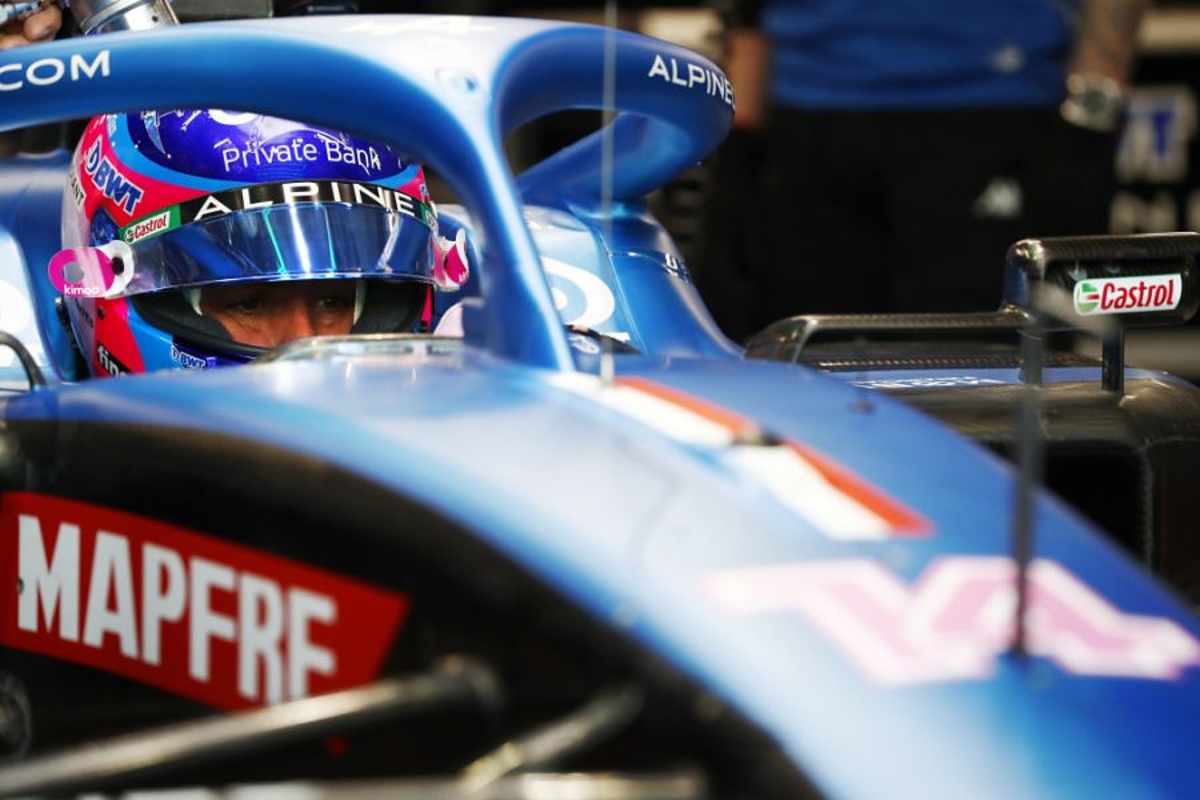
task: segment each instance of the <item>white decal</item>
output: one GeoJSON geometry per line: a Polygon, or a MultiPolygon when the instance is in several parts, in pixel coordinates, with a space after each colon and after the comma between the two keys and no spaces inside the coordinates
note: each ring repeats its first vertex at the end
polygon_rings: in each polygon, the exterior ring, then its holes
{"type": "Polygon", "coordinates": [[[970,376],[942,376],[938,377],[924,377],[858,380],[849,382],[853,385],[864,388],[884,390],[891,389],[916,389],[939,388],[974,387],[1006,384],[1003,380],[970,376]]]}
{"type": "Polygon", "coordinates": [[[366,174],[383,169],[383,161],[378,150],[371,146],[357,147],[336,137],[319,133],[320,144],[294,136],[290,141],[265,144],[254,141],[241,147],[228,146],[221,149],[220,153],[224,169],[228,172],[232,169],[243,170],[255,167],[287,163],[342,163],[360,168],[366,174]]]}
{"type": "Polygon", "coordinates": [[[128,658],[137,658],[137,647],[132,572],[128,542],[122,537],[103,531],[98,531],[92,562],[91,579],[87,599],[83,643],[89,646],[99,648],[108,634],[116,635],[123,655],[128,658]],[[112,608],[108,601],[112,597],[112,608]]]}
{"type": "MultiPolygon", "coordinates": [[[[958,556],[938,559],[910,587],[880,563],[864,560],[784,564],[718,573],[707,581],[707,591],[725,611],[738,614],[795,613],[809,621],[866,676],[881,683],[895,685],[958,680],[981,680],[993,675],[999,656],[1010,647],[1015,635],[1016,567],[1011,558],[958,556]]],[[[1164,680],[1177,678],[1184,669],[1200,664],[1200,641],[1170,618],[1125,614],[1055,561],[1037,560],[1030,565],[1026,642],[1029,652],[1053,661],[1066,672],[1082,675],[1164,680]]]]}
{"type": "Polygon", "coordinates": [[[606,283],[588,271],[549,257],[542,256],[543,271],[549,276],[560,279],[570,284],[581,294],[583,302],[581,308],[575,309],[568,294],[553,286],[554,281],[551,279],[551,289],[556,308],[562,315],[565,324],[589,328],[596,328],[611,318],[615,310],[616,304],[612,291],[606,283]]]}
{"type": "Polygon", "coordinates": [[[316,626],[334,626],[338,608],[332,597],[295,586],[283,587],[273,578],[197,556],[185,557],[175,549],[144,542],[136,554],[125,535],[100,529],[87,564],[81,559],[80,526],[63,521],[52,541],[46,541],[38,516],[19,515],[19,565],[21,581],[17,625],[23,631],[54,635],[65,641],[80,642],[99,651],[108,637],[116,637],[122,657],[154,666],[161,664],[163,632],[175,626],[187,625],[188,673],[197,683],[213,681],[212,645],[215,640],[237,644],[237,690],[247,700],[270,703],[306,696],[312,674],[333,675],[337,666],[334,651],[315,642],[311,633],[316,626]],[[81,581],[87,575],[87,598],[81,598],[81,581]],[[236,600],[232,604],[223,599],[231,594],[236,600]]]}
{"type": "Polygon", "coordinates": [[[1183,84],[1174,86],[1138,87],[1132,91],[1115,164],[1121,184],[1144,182],[1151,183],[1186,182],[1189,170],[1189,151],[1197,130],[1197,105],[1194,90],[1183,84]]]}
{"type": "Polygon", "coordinates": [[[79,174],[75,165],[73,164],[68,174],[68,185],[73,203],[77,208],[82,209],[86,198],[84,193],[79,183],[79,174]]]}
{"type": "Polygon", "coordinates": [[[43,58],[28,64],[14,63],[0,65],[0,92],[15,91],[23,88],[27,84],[31,86],[48,86],[56,84],[66,79],[72,82],[92,80],[98,76],[106,78],[110,76],[110,51],[105,49],[96,54],[93,61],[88,62],[82,54],[73,54],[68,62],[55,58],[43,58]]]}
{"type": "Polygon", "coordinates": [[[142,658],[147,664],[156,665],[161,664],[160,630],[164,622],[179,622],[186,609],[187,594],[185,590],[186,580],[186,566],[182,557],[173,550],[148,543],[142,549],[143,567],[142,596],[144,604],[141,632],[142,640],[142,658]]]}
{"type": "Polygon", "coordinates": [[[374,36],[385,36],[401,33],[426,32],[457,36],[464,36],[476,33],[491,32],[495,27],[479,23],[478,19],[465,15],[442,16],[383,22],[377,19],[369,19],[351,24],[342,28],[342,32],[364,34],[374,36]]]}
{"type": "Polygon", "coordinates": [[[647,77],[660,79],[667,83],[693,90],[698,87],[710,96],[718,97],[732,107],[734,103],[733,87],[727,77],[716,69],[685,61],[681,65],[679,60],[673,56],[665,58],[660,54],[656,54],[647,77]]]}
{"type": "Polygon", "coordinates": [[[823,536],[840,541],[882,540],[926,535],[931,527],[927,521],[879,488],[811,448],[784,440],[769,445],[758,442],[753,424],[731,412],[637,378],[625,377],[608,384],[588,376],[575,375],[556,379],[557,386],[585,395],[666,435],[691,446],[715,450],[713,456],[762,487],[765,492],[823,536]],[[756,442],[748,446],[737,446],[744,441],[756,442]]]}
{"type": "Polygon", "coordinates": [[[63,640],[78,641],[79,629],[78,604],[80,526],[64,523],[59,528],[53,557],[48,561],[39,521],[33,517],[22,515],[19,521],[19,572],[21,579],[18,618],[19,628],[26,630],[37,630],[43,622],[48,630],[54,618],[58,619],[58,634],[63,640]],[[39,609],[45,614],[39,618],[39,609]]]}
{"type": "MultiPolygon", "coordinates": [[[[0,328],[16,335],[25,330],[33,320],[33,309],[27,295],[7,280],[0,280],[0,328]]],[[[26,336],[21,336],[22,340],[31,350],[37,360],[44,354],[39,339],[34,335],[31,340],[26,336]]],[[[0,367],[9,367],[16,362],[16,353],[10,348],[0,348],[0,367]]]]}
{"type": "Polygon", "coordinates": [[[221,109],[213,109],[209,111],[210,119],[220,124],[235,127],[252,123],[262,118],[262,115],[252,112],[239,112],[221,109]]]}

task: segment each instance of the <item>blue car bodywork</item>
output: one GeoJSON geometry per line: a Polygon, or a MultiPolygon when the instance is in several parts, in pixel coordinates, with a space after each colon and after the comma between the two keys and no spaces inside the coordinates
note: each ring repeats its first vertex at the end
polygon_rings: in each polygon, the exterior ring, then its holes
{"type": "MultiPolygon", "coordinates": [[[[0,604],[0,670],[22,683],[29,740],[13,746],[35,765],[57,748],[234,705],[218,694],[218,648],[236,663],[243,707],[300,700],[320,676],[332,690],[427,667],[436,656],[466,652],[493,666],[511,702],[482,726],[438,719],[393,754],[391,778],[455,774],[481,752],[543,724],[610,679],[645,688],[642,714],[564,767],[633,772],[691,767],[711,795],[871,797],[1191,797],[1200,787],[1191,759],[1200,741],[1200,628],[1191,610],[1069,506],[1046,492],[1034,497],[1030,558],[1014,557],[1018,478],[1007,463],[922,413],[881,394],[805,366],[746,360],[710,319],[675,248],[642,199],[719,144],[732,117],[733,97],[722,73],[704,58],[665,42],[584,25],[465,17],[369,16],[236,22],[73,39],[9,52],[0,60],[0,122],[6,130],[137,107],[229,107],[309,120],[401,146],[445,178],[460,204],[443,210],[446,226],[469,225],[478,260],[462,338],[394,337],[299,342],[247,367],[80,381],[46,276],[66,162],[64,153],[6,164],[1,251],[10,288],[31,303],[18,333],[47,373],[45,382],[2,398],[0,521],[5,575],[22,589],[0,604]],[[276,673],[258,610],[218,610],[257,597],[269,619],[269,575],[287,575],[295,586],[361,584],[365,605],[400,619],[359,675],[333,629],[362,621],[283,590],[289,611],[309,606],[308,631],[324,624],[330,638],[304,651],[291,626],[279,694],[263,691],[276,673]],[[587,138],[514,178],[504,156],[504,137],[527,122],[567,108],[618,109],[609,131],[587,138]],[[178,666],[149,637],[176,624],[190,626],[178,666]],[[172,574],[188,579],[187,611],[167,588],[172,574]],[[65,542],[80,542],[75,563],[56,560],[65,542]],[[148,583],[152,553],[167,577],[148,583]]],[[[317,779],[345,773],[290,761],[294,774],[317,779]]],[[[0,787],[28,789],[16,760],[0,787]]]]}

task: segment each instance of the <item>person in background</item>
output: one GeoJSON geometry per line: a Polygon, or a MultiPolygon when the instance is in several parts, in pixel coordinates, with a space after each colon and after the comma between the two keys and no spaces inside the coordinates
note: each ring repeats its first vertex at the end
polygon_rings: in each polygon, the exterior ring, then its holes
{"type": "Polygon", "coordinates": [[[28,44],[52,40],[61,28],[63,20],[61,11],[57,5],[49,5],[24,19],[13,19],[0,27],[0,49],[7,49],[28,44]]]}
{"type": "Polygon", "coordinates": [[[724,7],[727,69],[738,105],[732,134],[713,159],[704,229],[712,236],[696,269],[698,286],[727,334],[740,341],[776,319],[802,313],[994,310],[1000,300],[1006,247],[1022,237],[1105,233],[1115,181],[1113,161],[1146,0],[974,0],[954,5],[938,0],[732,0],[724,7]]]}
{"type": "MultiPolygon", "coordinates": [[[[57,36],[63,25],[63,13],[57,5],[51,4],[24,18],[15,18],[0,26],[0,50],[53,40],[57,36]]],[[[36,127],[26,130],[7,131],[0,133],[0,158],[8,158],[22,150],[24,141],[35,140],[51,129],[44,127],[36,127]]]]}

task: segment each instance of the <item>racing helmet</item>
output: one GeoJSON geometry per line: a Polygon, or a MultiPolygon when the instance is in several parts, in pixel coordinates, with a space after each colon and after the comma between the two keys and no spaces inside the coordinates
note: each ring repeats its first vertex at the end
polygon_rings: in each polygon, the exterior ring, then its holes
{"type": "Polygon", "coordinates": [[[250,361],[265,349],[236,340],[225,325],[203,312],[206,287],[319,280],[353,282],[353,333],[406,332],[419,326],[430,305],[430,290],[440,253],[436,217],[421,165],[393,148],[318,126],[238,111],[186,109],[105,115],[90,120],[74,152],[63,201],[62,249],[50,263],[50,279],[61,292],[66,320],[90,375],[108,375],[168,368],[201,368],[250,361]]]}

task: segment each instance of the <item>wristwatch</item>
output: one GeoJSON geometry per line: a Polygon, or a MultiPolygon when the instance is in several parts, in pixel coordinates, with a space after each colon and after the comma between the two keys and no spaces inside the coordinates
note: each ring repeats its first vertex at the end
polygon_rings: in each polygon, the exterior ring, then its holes
{"type": "Polygon", "coordinates": [[[1072,124],[1095,131],[1110,132],[1117,128],[1126,107],[1127,100],[1125,91],[1117,81],[1107,76],[1093,73],[1072,73],[1067,77],[1066,96],[1060,107],[1060,113],[1063,119],[1072,124]]]}

